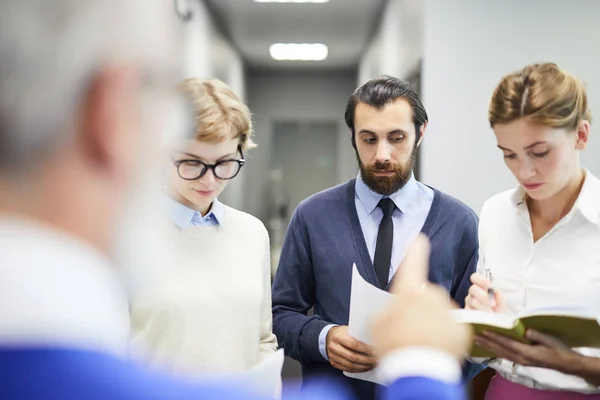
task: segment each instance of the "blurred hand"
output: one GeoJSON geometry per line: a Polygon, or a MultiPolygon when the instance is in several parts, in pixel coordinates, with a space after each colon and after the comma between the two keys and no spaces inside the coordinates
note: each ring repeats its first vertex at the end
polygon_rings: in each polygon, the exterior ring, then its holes
{"type": "Polygon", "coordinates": [[[425,347],[439,349],[453,355],[461,361],[468,352],[471,341],[471,331],[469,325],[456,323],[450,313],[453,306],[448,294],[444,289],[436,285],[426,284],[428,275],[430,245],[425,236],[420,235],[411,247],[396,274],[391,292],[395,295],[388,307],[376,319],[373,328],[373,336],[375,347],[382,356],[399,349],[407,347],[425,347]]]}
{"type": "Polygon", "coordinates": [[[330,363],[334,367],[345,372],[356,373],[366,372],[375,368],[377,361],[373,353],[373,349],[369,346],[348,335],[348,326],[338,326],[330,329],[327,335],[326,343],[327,353],[330,363]]]}
{"type": "Polygon", "coordinates": [[[482,275],[478,273],[473,273],[470,278],[472,284],[465,300],[465,308],[469,309],[492,312],[504,313],[506,310],[506,302],[502,293],[494,288],[494,294],[491,300],[487,289],[492,288],[492,283],[482,275]]]}

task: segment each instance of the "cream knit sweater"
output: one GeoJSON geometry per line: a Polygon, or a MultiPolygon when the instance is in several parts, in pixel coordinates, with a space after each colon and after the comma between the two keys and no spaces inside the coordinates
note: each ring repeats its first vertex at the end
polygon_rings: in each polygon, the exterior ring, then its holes
{"type": "Polygon", "coordinates": [[[194,226],[182,231],[174,227],[172,232],[178,256],[145,290],[137,293],[131,301],[132,325],[132,349],[149,364],[182,375],[191,376],[208,373],[216,373],[245,370],[255,365],[266,356],[276,351],[277,342],[272,330],[269,238],[264,225],[254,217],[226,206],[222,224],[217,226],[194,226]]]}

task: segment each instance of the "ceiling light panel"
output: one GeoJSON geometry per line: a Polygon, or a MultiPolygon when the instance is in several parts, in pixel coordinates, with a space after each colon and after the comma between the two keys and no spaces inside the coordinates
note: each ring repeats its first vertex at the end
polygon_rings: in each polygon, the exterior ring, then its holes
{"type": "Polygon", "coordinates": [[[330,1],[331,0],[254,0],[254,2],[261,3],[326,3],[330,1]]]}
{"type": "Polygon", "coordinates": [[[325,44],[319,43],[275,43],[270,46],[269,51],[272,58],[279,61],[287,60],[296,61],[321,61],[326,59],[328,55],[328,48],[325,44]]]}

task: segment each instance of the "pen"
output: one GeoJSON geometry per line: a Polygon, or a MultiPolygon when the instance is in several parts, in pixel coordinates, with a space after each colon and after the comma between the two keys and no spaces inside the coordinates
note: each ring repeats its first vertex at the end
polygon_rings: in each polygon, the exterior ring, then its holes
{"type": "Polygon", "coordinates": [[[488,293],[489,301],[493,308],[494,305],[495,307],[495,301],[494,290],[492,284],[492,274],[490,269],[486,267],[485,272],[485,276],[486,278],[490,283],[491,284],[487,291],[488,291],[488,293]]]}

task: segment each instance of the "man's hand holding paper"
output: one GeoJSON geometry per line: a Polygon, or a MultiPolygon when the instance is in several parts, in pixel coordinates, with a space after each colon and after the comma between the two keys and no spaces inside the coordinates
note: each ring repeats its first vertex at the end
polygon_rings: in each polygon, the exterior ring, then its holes
{"type": "Polygon", "coordinates": [[[356,373],[360,373],[369,371],[375,368],[377,362],[371,346],[361,342],[349,335],[347,326],[338,326],[332,328],[327,335],[327,352],[331,365],[336,368],[345,372],[356,373]]]}
{"type": "MultiPolygon", "coordinates": [[[[355,266],[353,274],[351,302],[348,334],[358,340],[372,346],[377,357],[383,362],[388,361],[405,350],[411,351],[411,365],[420,370],[421,364],[429,361],[420,359],[421,355],[435,353],[450,364],[455,364],[455,369],[460,378],[459,364],[464,359],[464,355],[468,352],[471,340],[470,326],[456,323],[450,313],[453,307],[452,302],[445,290],[439,286],[427,283],[430,247],[427,239],[420,235],[409,250],[396,274],[391,293],[386,292],[367,283],[360,275],[355,266]]],[[[345,376],[385,384],[386,380],[377,369],[360,372],[346,371],[345,376]]]]}

